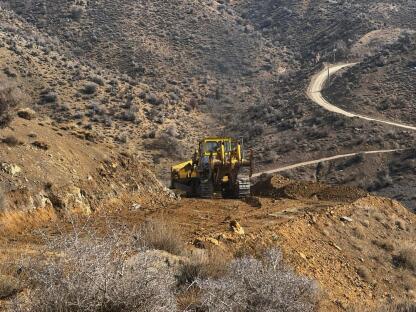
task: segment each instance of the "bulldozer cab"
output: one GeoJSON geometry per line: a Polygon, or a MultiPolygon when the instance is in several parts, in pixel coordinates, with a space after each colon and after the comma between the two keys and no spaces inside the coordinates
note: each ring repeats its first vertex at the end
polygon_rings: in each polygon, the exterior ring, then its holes
{"type": "Polygon", "coordinates": [[[224,142],[224,152],[227,154],[233,151],[237,148],[238,142],[230,138],[206,138],[200,142],[199,147],[200,155],[205,156],[211,156],[209,155],[217,156],[221,149],[221,146],[224,142]]]}

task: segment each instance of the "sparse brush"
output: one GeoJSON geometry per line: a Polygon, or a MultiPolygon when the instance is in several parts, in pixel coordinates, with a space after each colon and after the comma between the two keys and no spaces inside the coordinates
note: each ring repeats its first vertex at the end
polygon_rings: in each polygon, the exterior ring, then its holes
{"type": "Polygon", "coordinates": [[[315,311],[318,301],[318,287],[315,282],[305,277],[298,276],[293,272],[285,268],[282,261],[282,254],[277,250],[274,249],[267,252],[263,260],[258,260],[251,257],[246,257],[234,260],[230,265],[228,273],[218,280],[210,279],[197,281],[203,293],[201,300],[204,308],[210,311],[287,311],[300,312],[315,311]]]}
{"type": "Polygon", "coordinates": [[[2,142],[7,145],[12,147],[23,144],[23,143],[14,136],[12,135],[10,135],[2,139],[2,142]]]}
{"type": "Polygon", "coordinates": [[[22,95],[15,85],[9,82],[5,81],[1,81],[0,84],[0,128],[3,128],[9,125],[12,120],[13,119],[16,107],[21,103],[23,99],[22,95]]]}
{"type": "Polygon", "coordinates": [[[393,257],[393,260],[396,265],[410,270],[416,273],[416,248],[413,246],[407,246],[400,250],[398,254],[393,257]]]}
{"type": "Polygon", "coordinates": [[[190,285],[196,281],[197,279],[218,278],[222,276],[226,273],[228,267],[229,257],[222,252],[218,250],[213,250],[202,253],[199,253],[190,257],[189,261],[185,262],[180,268],[177,278],[179,286],[184,285],[190,285]]]}
{"type": "Polygon", "coordinates": [[[161,250],[163,250],[175,255],[182,255],[185,248],[184,243],[177,230],[173,226],[163,222],[151,220],[146,222],[141,228],[139,232],[138,239],[138,246],[142,248],[147,248],[145,247],[161,250]]]}
{"type": "Polygon", "coordinates": [[[407,302],[403,303],[396,303],[385,306],[380,308],[373,312],[415,312],[416,310],[416,303],[412,302],[407,302]]]}
{"type": "Polygon", "coordinates": [[[88,82],[84,84],[82,91],[84,94],[91,95],[96,93],[98,86],[96,83],[92,82],[88,82]]]}
{"type": "Polygon", "coordinates": [[[0,274],[0,300],[8,298],[12,296],[18,292],[20,288],[20,282],[15,278],[13,276],[5,275],[0,274]]]}
{"type": "Polygon", "coordinates": [[[29,293],[29,301],[18,303],[19,311],[35,312],[64,311],[85,311],[96,312],[131,311],[176,311],[176,299],[172,290],[175,282],[174,275],[163,262],[162,258],[155,253],[141,252],[135,256],[130,256],[132,251],[128,244],[124,243],[123,237],[115,234],[100,239],[96,233],[84,233],[75,231],[73,235],[63,236],[53,242],[51,251],[61,251],[60,256],[53,259],[41,266],[34,266],[24,269],[30,271],[30,284],[35,285],[35,289],[29,293]]]}

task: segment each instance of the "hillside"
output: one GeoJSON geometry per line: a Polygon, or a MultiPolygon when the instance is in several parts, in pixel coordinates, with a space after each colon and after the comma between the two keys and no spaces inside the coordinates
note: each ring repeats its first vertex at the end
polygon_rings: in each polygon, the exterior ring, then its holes
{"type": "MultiPolygon", "coordinates": [[[[255,205],[239,201],[221,200],[213,201],[186,199],[166,205],[164,210],[150,203],[143,206],[147,209],[132,209],[134,201],[128,197],[105,204],[102,210],[94,212],[88,220],[57,217],[52,211],[47,214],[41,210],[25,217],[18,218],[12,214],[1,216],[3,226],[1,240],[2,274],[10,274],[21,281],[23,290],[29,287],[25,275],[19,275],[16,270],[37,269],[35,261],[46,261],[53,269],[55,265],[54,255],[67,245],[56,240],[52,246],[44,239],[56,235],[57,228],[62,235],[69,235],[68,240],[75,233],[86,238],[93,233],[101,233],[95,240],[109,231],[117,237],[117,244],[133,255],[140,255],[140,249],[130,250],[131,236],[145,220],[153,222],[169,222],[170,227],[180,228],[180,236],[185,243],[182,250],[170,252],[180,252],[183,261],[194,254],[222,254],[225,259],[233,255],[239,257],[250,254],[259,254],[273,246],[278,246],[283,252],[285,261],[299,273],[317,280],[320,290],[319,311],[336,311],[372,309],[391,301],[398,302],[414,299],[414,288],[416,284],[412,263],[399,260],[413,240],[415,215],[395,201],[369,196],[353,188],[332,188],[323,184],[308,183],[286,180],[280,177],[269,178],[259,183],[262,194],[255,205]],[[238,220],[239,232],[229,226],[238,220]],[[14,261],[17,254],[25,260],[19,264],[14,261]],[[31,255],[32,261],[26,262],[26,255],[31,255]],[[41,254],[40,250],[49,250],[48,254],[41,254]],[[32,231],[35,219],[37,231],[32,231]]],[[[173,270],[178,266],[175,256],[162,253],[162,261],[170,261],[173,270]]],[[[173,248],[165,243],[161,248],[173,248]]],[[[26,291],[19,296],[23,300],[26,291]]],[[[165,237],[157,236],[154,241],[165,237]]]]}
{"type": "MultiPolygon", "coordinates": [[[[0,311],[18,312],[83,311],[185,311],[206,312],[245,311],[340,312],[402,312],[398,304],[413,312],[416,300],[415,198],[416,170],[414,101],[416,94],[416,7],[411,1],[279,0],[30,0],[0,0],[0,311]],[[246,154],[253,149],[254,165],[250,196],[239,200],[218,198],[233,176],[226,176],[211,199],[188,198],[178,190],[168,190],[171,166],[191,157],[201,137],[216,135],[233,136],[242,140],[246,154]]],[[[221,173],[211,168],[212,179],[221,173]]]]}

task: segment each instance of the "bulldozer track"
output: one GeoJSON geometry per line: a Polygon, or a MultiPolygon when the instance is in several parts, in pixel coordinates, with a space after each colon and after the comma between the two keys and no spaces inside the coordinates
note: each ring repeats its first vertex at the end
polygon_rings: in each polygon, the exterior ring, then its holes
{"type": "Polygon", "coordinates": [[[201,180],[199,186],[199,196],[202,198],[210,199],[213,197],[214,189],[213,184],[211,180],[201,180]]]}
{"type": "Polygon", "coordinates": [[[247,175],[247,177],[238,177],[238,190],[237,194],[238,198],[244,198],[250,196],[250,192],[251,184],[250,179],[247,175]]]}

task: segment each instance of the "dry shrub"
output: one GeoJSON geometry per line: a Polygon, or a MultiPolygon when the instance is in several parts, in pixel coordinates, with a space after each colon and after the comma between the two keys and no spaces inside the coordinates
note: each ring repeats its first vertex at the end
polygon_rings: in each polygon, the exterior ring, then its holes
{"type": "Polygon", "coordinates": [[[366,236],[362,226],[357,226],[353,228],[353,234],[356,238],[360,239],[364,239],[366,236]]]}
{"type": "Polygon", "coordinates": [[[372,281],[372,277],[370,272],[367,267],[361,266],[357,268],[357,273],[363,280],[367,282],[371,282],[372,281]]]}
{"type": "Polygon", "coordinates": [[[400,250],[398,254],[393,257],[393,261],[397,266],[405,268],[411,270],[416,273],[416,248],[412,246],[408,246],[400,250]]]}
{"type": "Polygon", "coordinates": [[[315,311],[318,301],[318,287],[316,283],[305,277],[298,276],[283,265],[281,252],[274,249],[267,252],[262,261],[250,257],[246,257],[234,260],[231,264],[227,273],[222,278],[216,279],[199,280],[198,283],[202,292],[202,307],[210,311],[283,311],[302,312],[315,311]]]}
{"type": "Polygon", "coordinates": [[[19,281],[15,278],[11,276],[7,275],[1,275],[0,273],[0,300],[8,298],[16,294],[20,289],[20,285],[19,281]]]}
{"type": "Polygon", "coordinates": [[[2,139],[2,142],[7,145],[12,147],[23,144],[23,143],[14,136],[12,135],[10,135],[2,139]]]}
{"type": "Polygon", "coordinates": [[[372,242],[373,244],[387,252],[391,252],[394,251],[395,248],[393,242],[389,240],[373,240],[372,242]]]}
{"type": "Polygon", "coordinates": [[[36,116],[36,112],[29,108],[22,108],[24,109],[20,109],[17,113],[18,117],[23,118],[21,119],[31,120],[35,118],[36,116]]]}
{"type": "Polygon", "coordinates": [[[162,221],[150,220],[151,221],[146,221],[139,231],[138,240],[139,247],[146,248],[150,248],[159,250],[163,250],[175,255],[182,255],[185,248],[184,243],[180,235],[178,230],[173,226],[166,223],[162,221]]]}
{"type": "Polygon", "coordinates": [[[4,213],[3,212],[5,209],[6,204],[6,200],[3,188],[0,185],[0,213],[4,213]]]}
{"type": "Polygon", "coordinates": [[[133,311],[176,311],[176,298],[172,290],[175,285],[174,275],[163,262],[162,258],[155,253],[142,251],[136,256],[129,256],[133,251],[130,245],[118,234],[102,238],[94,234],[83,235],[82,239],[78,232],[73,235],[61,237],[53,243],[52,251],[60,251],[59,256],[51,259],[39,269],[26,268],[31,272],[30,284],[35,285],[34,290],[30,292],[26,300],[22,299],[18,302],[18,311],[37,312],[62,311],[72,312],[81,311],[98,312],[133,311]]]}
{"type": "Polygon", "coordinates": [[[12,120],[14,116],[15,110],[16,108],[23,99],[22,95],[15,85],[9,82],[0,80],[0,129],[8,126],[12,120]]]}
{"type": "Polygon", "coordinates": [[[181,285],[189,285],[200,279],[214,278],[215,279],[219,278],[225,274],[227,270],[228,264],[230,262],[229,257],[222,252],[218,250],[212,250],[204,253],[200,253],[192,255],[189,260],[182,265],[177,276],[178,283],[181,287],[181,285]]]}
{"type": "Polygon", "coordinates": [[[377,312],[416,312],[416,303],[406,302],[408,303],[396,303],[385,306],[377,310],[377,312]]]}

